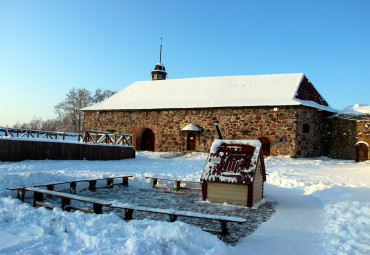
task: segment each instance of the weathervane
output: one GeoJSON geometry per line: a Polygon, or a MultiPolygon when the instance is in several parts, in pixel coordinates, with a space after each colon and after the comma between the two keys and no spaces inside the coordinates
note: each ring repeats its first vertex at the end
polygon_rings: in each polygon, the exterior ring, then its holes
{"type": "Polygon", "coordinates": [[[160,37],[161,41],[160,50],[160,62],[161,64],[161,60],[162,48],[162,37],[160,37]]]}

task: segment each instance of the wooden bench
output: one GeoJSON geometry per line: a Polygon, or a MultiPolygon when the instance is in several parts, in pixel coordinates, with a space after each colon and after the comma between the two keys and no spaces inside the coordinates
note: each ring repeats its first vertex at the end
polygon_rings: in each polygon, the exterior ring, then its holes
{"type": "Polygon", "coordinates": [[[215,220],[219,221],[221,225],[221,233],[220,231],[221,236],[226,236],[229,232],[227,226],[227,222],[232,222],[240,224],[246,223],[247,221],[246,219],[237,217],[232,217],[216,215],[198,213],[185,211],[168,210],[157,208],[153,208],[137,206],[129,205],[130,206],[110,205],[111,208],[121,209],[125,209],[125,220],[133,220],[133,215],[132,217],[134,211],[139,211],[151,213],[165,214],[169,215],[169,222],[175,222],[179,216],[182,217],[196,218],[200,219],[215,220]]]}
{"type": "MultiPolygon", "coordinates": [[[[219,221],[221,225],[221,236],[226,236],[229,232],[227,226],[228,221],[240,224],[248,222],[244,218],[215,215],[184,211],[169,210],[131,205],[127,206],[123,205],[113,205],[113,202],[104,200],[80,196],[78,195],[54,191],[54,185],[70,183],[70,184],[85,181],[90,182],[89,187],[95,190],[96,180],[107,180],[107,185],[113,185],[113,180],[117,178],[123,178],[123,184],[128,185],[128,178],[133,176],[118,176],[116,177],[107,177],[96,179],[89,179],[66,182],[59,182],[47,184],[34,185],[21,187],[11,187],[6,189],[11,190],[18,190],[18,195],[21,200],[24,201],[26,191],[34,193],[33,200],[33,207],[38,205],[53,208],[57,206],[50,204],[44,202],[44,195],[61,198],[61,209],[68,211],[75,209],[80,210],[84,212],[100,214],[103,212],[102,207],[107,206],[116,209],[121,209],[125,210],[125,220],[131,220],[133,217],[133,212],[138,211],[161,214],[165,214],[169,215],[169,222],[175,222],[178,217],[185,217],[219,221]],[[75,200],[87,203],[93,203],[93,211],[81,208],[75,208],[71,206],[71,200],[75,200]],[[48,189],[41,189],[42,186],[46,187],[48,189]]],[[[158,184],[154,181],[163,180],[175,181],[178,190],[184,187],[180,187],[180,182],[201,183],[200,182],[177,180],[153,177],[145,177],[148,178],[153,179],[153,188],[158,184]]]]}
{"type": "Polygon", "coordinates": [[[179,191],[180,189],[184,189],[195,190],[201,191],[201,189],[199,188],[189,188],[181,187],[181,183],[183,182],[188,183],[193,183],[202,184],[202,182],[192,181],[181,180],[173,179],[164,178],[154,177],[144,177],[147,179],[152,179],[152,187],[155,188],[171,188],[167,186],[162,186],[158,185],[158,180],[163,180],[172,181],[176,182],[176,190],[179,191]]]}
{"type": "Polygon", "coordinates": [[[17,196],[20,200],[24,201],[25,196],[26,188],[35,187],[45,187],[49,190],[53,191],[55,185],[67,184],[68,182],[70,185],[70,189],[72,193],[76,194],[77,183],[80,182],[89,182],[89,190],[94,191],[96,190],[96,185],[97,181],[102,180],[106,180],[106,186],[104,187],[110,187],[112,188],[114,184],[114,179],[117,179],[122,178],[122,182],[121,184],[125,186],[128,186],[128,178],[132,177],[134,176],[124,175],[124,176],[102,177],[103,178],[89,179],[83,179],[71,181],[53,182],[55,183],[41,184],[29,185],[17,187],[8,187],[5,189],[12,190],[17,190],[17,196]]]}
{"type": "MultiPolygon", "coordinates": [[[[75,200],[79,201],[93,204],[93,213],[102,214],[102,206],[110,206],[112,203],[104,200],[92,198],[71,194],[60,192],[32,187],[25,188],[26,191],[34,192],[33,206],[39,205],[53,208],[54,206],[50,204],[44,203],[44,199],[43,195],[47,195],[55,197],[61,197],[61,208],[68,211],[73,208],[71,204],[71,200],[75,200]]],[[[85,212],[92,212],[85,209],[78,208],[74,208],[81,210],[85,212]]]]}

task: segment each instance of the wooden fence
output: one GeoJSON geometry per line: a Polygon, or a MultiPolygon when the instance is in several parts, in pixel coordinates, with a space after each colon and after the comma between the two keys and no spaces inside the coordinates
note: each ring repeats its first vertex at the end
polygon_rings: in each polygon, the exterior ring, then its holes
{"type": "Polygon", "coordinates": [[[79,133],[73,133],[59,132],[38,130],[26,129],[14,128],[0,127],[0,136],[23,138],[47,139],[53,140],[66,141],[64,140],[73,141],[80,141],[88,143],[98,144],[102,143],[102,144],[125,145],[132,146],[132,135],[126,134],[117,133],[101,131],[89,130],[85,130],[83,135],[79,133]]]}
{"type": "Polygon", "coordinates": [[[78,141],[82,139],[82,135],[78,133],[57,132],[51,131],[36,130],[28,129],[14,128],[0,127],[0,135],[9,137],[30,138],[48,139],[53,140],[65,140],[78,141]]]}
{"type": "Polygon", "coordinates": [[[34,160],[42,160],[46,159],[61,160],[115,160],[131,158],[135,158],[135,152],[132,146],[124,146],[96,144],[75,142],[46,141],[26,139],[25,140],[19,139],[0,138],[0,161],[11,161],[34,160]]]}
{"type": "Polygon", "coordinates": [[[82,141],[84,142],[88,142],[96,144],[100,143],[118,145],[127,145],[131,146],[132,144],[132,135],[117,133],[108,132],[102,131],[86,130],[85,129],[84,134],[82,141]]]}

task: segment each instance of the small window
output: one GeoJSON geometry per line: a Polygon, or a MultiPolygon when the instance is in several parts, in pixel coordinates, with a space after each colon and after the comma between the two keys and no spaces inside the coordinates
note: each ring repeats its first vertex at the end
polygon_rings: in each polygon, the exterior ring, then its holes
{"type": "Polygon", "coordinates": [[[308,134],[310,132],[310,128],[309,124],[303,124],[302,134],[303,133],[308,134]]]}

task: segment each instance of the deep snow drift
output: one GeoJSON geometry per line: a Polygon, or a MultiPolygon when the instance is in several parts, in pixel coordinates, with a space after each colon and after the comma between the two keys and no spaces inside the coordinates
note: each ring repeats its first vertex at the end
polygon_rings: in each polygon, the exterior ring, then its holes
{"type": "Polygon", "coordinates": [[[0,253],[5,254],[370,254],[370,162],[355,163],[354,161],[334,160],[326,158],[306,159],[292,159],[288,157],[270,157],[266,159],[267,182],[265,186],[265,196],[267,200],[276,202],[275,213],[253,233],[243,238],[235,245],[226,244],[212,234],[202,231],[200,227],[190,225],[180,221],[172,223],[147,219],[125,222],[116,214],[93,215],[80,212],[69,213],[56,209],[35,208],[16,199],[16,193],[6,190],[5,187],[40,183],[126,174],[134,175],[129,185],[136,188],[151,188],[144,176],[156,176],[198,181],[208,154],[198,153],[177,157],[174,153],[137,153],[137,158],[117,161],[42,161],[0,162],[0,253]]]}

